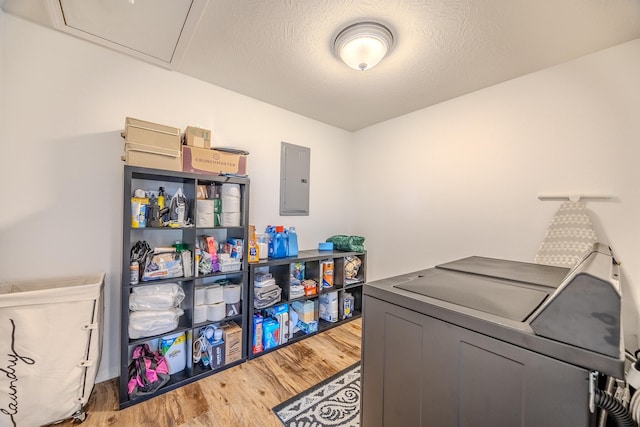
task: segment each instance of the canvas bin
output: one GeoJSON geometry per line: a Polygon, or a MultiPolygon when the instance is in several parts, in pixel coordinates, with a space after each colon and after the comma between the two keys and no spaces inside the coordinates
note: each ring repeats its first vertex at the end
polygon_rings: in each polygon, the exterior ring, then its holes
{"type": "Polygon", "coordinates": [[[104,274],[26,281],[0,282],[0,344],[0,411],[0,426],[38,426],[71,418],[81,421],[85,418],[84,408],[93,389],[101,355],[104,308],[104,274]]]}

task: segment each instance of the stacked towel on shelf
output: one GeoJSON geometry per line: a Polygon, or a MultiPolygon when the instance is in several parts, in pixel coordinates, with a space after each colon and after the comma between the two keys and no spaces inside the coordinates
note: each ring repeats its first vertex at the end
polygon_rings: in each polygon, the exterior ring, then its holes
{"type": "Polygon", "coordinates": [[[254,287],[254,308],[259,309],[265,308],[270,306],[280,301],[281,297],[281,289],[278,285],[274,284],[270,284],[262,287],[254,287]]]}
{"type": "Polygon", "coordinates": [[[580,201],[567,201],[562,204],[554,216],[547,230],[546,236],[543,240],[535,257],[534,263],[564,267],[571,267],[577,263],[585,252],[591,249],[597,240],[588,211],[580,201]]]}
{"type": "Polygon", "coordinates": [[[275,285],[276,283],[275,279],[273,278],[271,273],[269,273],[259,272],[255,274],[254,282],[254,286],[257,287],[265,287],[271,285],[275,285]]]}

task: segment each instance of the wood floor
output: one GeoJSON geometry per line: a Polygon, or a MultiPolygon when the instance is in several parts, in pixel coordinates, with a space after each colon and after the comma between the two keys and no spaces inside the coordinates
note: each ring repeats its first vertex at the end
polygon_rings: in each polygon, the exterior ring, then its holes
{"type": "MultiPolygon", "coordinates": [[[[87,419],[82,423],[81,427],[108,426],[153,426],[157,427],[174,426],[241,427],[283,427],[271,408],[360,360],[361,338],[361,319],[357,319],[206,378],[120,411],[118,407],[117,383],[116,379],[96,384],[87,406],[87,419]]],[[[74,426],[69,419],[58,426],[74,426]]]]}

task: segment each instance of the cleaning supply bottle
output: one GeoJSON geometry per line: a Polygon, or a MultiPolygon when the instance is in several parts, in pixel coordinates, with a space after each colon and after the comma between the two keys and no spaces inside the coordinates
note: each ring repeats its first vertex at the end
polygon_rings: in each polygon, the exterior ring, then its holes
{"type": "Polygon", "coordinates": [[[260,260],[268,258],[269,249],[268,240],[268,236],[266,233],[262,233],[257,236],[257,238],[259,249],[258,253],[259,257],[260,260]]]}
{"type": "Polygon", "coordinates": [[[283,258],[287,256],[287,240],[286,235],[284,231],[284,226],[276,226],[275,232],[274,243],[274,254],[273,258],[283,258]]]}
{"type": "Polygon", "coordinates": [[[265,230],[265,233],[267,237],[268,257],[269,258],[275,258],[275,229],[272,225],[268,225],[265,230]]]}
{"type": "Polygon", "coordinates": [[[250,263],[254,263],[258,262],[260,257],[259,254],[259,248],[255,232],[255,226],[249,225],[248,249],[248,256],[247,261],[250,263]]]}
{"type": "MultiPolygon", "coordinates": [[[[157,199],[157,202],[160,212],[165,208],[166,193],[165,192],[164,187],[159,187],[159,191],[157,199]]],[[[162,219],[163,223],[166,219],[165,218],[166,214],[162,216],[162,219]]]]}
{"type": "Polygon", "coordinates": [[[286,231],[287,237],[287,256],[298,256],[298,244],[297,235],[295,227],[291,227],[286,231]]]}

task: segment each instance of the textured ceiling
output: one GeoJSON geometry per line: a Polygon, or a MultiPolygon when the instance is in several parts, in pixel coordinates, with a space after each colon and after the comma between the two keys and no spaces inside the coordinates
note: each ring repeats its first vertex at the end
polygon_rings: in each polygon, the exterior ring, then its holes
{"type": "MultiPolygon", "coordinates": [[[[408,0],[209,0],[183,57],[174,67],[177,71],[320,121],[352,131],[486,87],[640,37],[640,0],[426,0],[422,1],[408,0]],[[362,20],[373,20],[383,23],[393,31],[396,43],[390,55],[375,68],[364,72],[354,71],[339,61],[332,52],[332,43],[338,32],[347,25],[362,20]]],[[[4,0],[4,11],[48,26],[52,24],[43,0],[4,0]]],[[[149,7],[151,13],[159,7],[153,0],[134,0],[135,7],[149,7]]]]}

